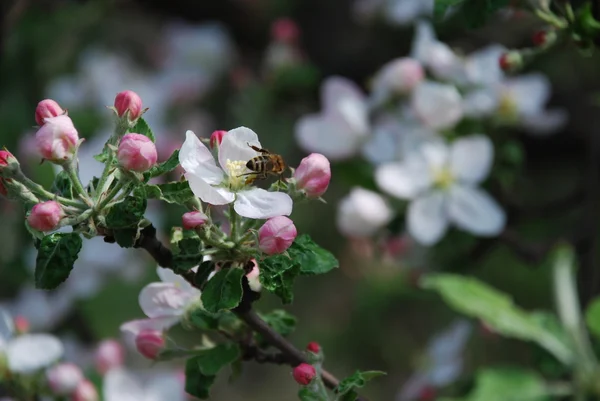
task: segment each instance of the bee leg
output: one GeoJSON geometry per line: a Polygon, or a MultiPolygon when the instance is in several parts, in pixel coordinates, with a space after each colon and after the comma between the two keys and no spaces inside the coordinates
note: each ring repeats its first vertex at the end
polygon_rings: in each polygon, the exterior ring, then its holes
{"type": "Polygon", "coordinates": [[[257,147],[253,145],[250,145],[247,141],[247,145],[251,148],[257,152],[265,154],[269,154],[270,152],[267,150],[257,147]]]}

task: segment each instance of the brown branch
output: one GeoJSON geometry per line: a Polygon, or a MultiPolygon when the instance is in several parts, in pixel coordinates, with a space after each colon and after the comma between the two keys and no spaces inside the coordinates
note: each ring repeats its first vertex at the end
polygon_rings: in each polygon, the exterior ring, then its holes
{"type": "MultiPolygon", "coordinates": [[[[238,317],[248,325],[253,330],[261,335],[270,345],[279,350],[282,354],[274,354],[274,355],[261,353],[261,355],[254,359],[262,363],[269,362],[296,366],[302,363],[309,363],[304,353],[297,348],[286,339],[273,329],[262,319],[258,315],[251,307],[251,303],[255,300],[255,294],[251,291],[247,291],[247,280],[244,280],[244,296],[239,307],[234,310],[238,317]]],[[[134,247],[145,249],[156,261],[161,267],[170,268],[172,263],[172,252],[160,242],[156,237],[156,229],[151,225],[142,230],[139,238],[134,247]]],[[[326,386],[330,389],[334,389],[338,386],[339,381],[334,375],[323,369],[322,372],[322,378],[326,386]]],[[[182,275],[191,285],[195,286],[193,274],[189,275],[182,275]]],[[[356,401],[367,401],[367,399],[359,396],[356,401]]],[[[112,241],[108,237],[107,242],[112,241]]]]}

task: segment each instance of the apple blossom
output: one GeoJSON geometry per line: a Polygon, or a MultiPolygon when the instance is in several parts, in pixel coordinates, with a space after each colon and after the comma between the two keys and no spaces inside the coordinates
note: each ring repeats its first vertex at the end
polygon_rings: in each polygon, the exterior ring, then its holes
{"type": "Polygon", "coordinates": [[[146,171],[155,165],[158,157],[156,147],[152,140],[145,135],[134,133],[128,133],[121,138],[118,148],[117,157],[120,165],[126,170],[140,172],[146,171]]]}
{"type": "Polygon", "coordinates": [[[118,116],[121,117],[125,116],[127,112],[129,120],[133,121],[138,119],[142,114],[142,100],[138,94],[130,90],[126,90],[117,94],[114,101],[114,106],[118,116]]]}
{"type": "Polygon", "coordinates": [[[453,127],[463,118],[462,99],[458,89],[454,86],[430,81],[426,81],[419,85],[413,93],[412,100],[412,106],[416,115],[425,126],[435,130],[441,130],[453,127]]]}
{"type": "Polygon", "coordinates": [[[125,352],[122,345],[117,340],[111,339],[101,341],[95,352],[95,365],[97,370],[100,374],[104,374],[113,368],[117,368],[123,365],[124,361],[125,352]]]}
{"type": "Polygon", "coordinates": [[[441,141],[425,143],[419,151],[408,157],[405,161],[386,164],[379,167],[375,176],[377,183],[382,190],[398,198],[411,200],[407,213],[408,232],[419,242],[424,245],[433,245],[441,239],[451,222],[460,228],[473,234],[483,236],[496,236],[504,227],[506,217],[499,205],[484,191],[476,186],[488,176],[493,160],[493,145],[489,139],[481,134],[458,139],[449,146],[441,141]]]}
{"type": "Polygon", "coordinates": [[[411,92],[425,77],[425,72],[419,61],[409,58],[398,58],[387,63],[381,68],[373,79],[372,94],[372,100],[375,105],[379,105],[398,95],[404,95],[411,92]]]}
{"type": "Polygon", "coordinates": [[[46,372],[46,376],[50,389],[57,395],[69,395],[73,393],[84,378],[82,371],[77,365],[70,363],[61,363],[52,367],[46,372]]]}
{"type": "Polygon", "coordinates": [[[316,372],[315,368],[311,365],[306,363],[302,363],[293,369],[293,376],[296,382],[301,385],[305,386],[311,383],[316,376],[316,372]]]}
{"type": "Polygon", "coordinates": [[[225,134],[227,134],[227,131],[221,130],[217,130],[212,133],[210,138],[210,142],[209,143],[211,148],[213,148],[218,147],[221,143],[225,134]]]}
{"type": "Polygon", "coordinates": [[[72,401],[97,401],[100,399],[97,391],[94,385],[88,380],[84,380],[80,382],[72,396],[72,401]]]}
{"type": "Polygon", "coordinates": [[[272,192],[249,185],[244,174],[251,173],[246,166],[247,162],[259,154],[248,145],[262,147],[256,134],[251,130],[245,127],[240,127],[230,131],[225,135],[219,148],[218,161],[220,166],[217,165],[211,152],[197,137],[192,131],[187,131],[185,141],[179,154],[179,160],[185,171],[185,175],[194,194],[207,203],[214,205],[223,205],[232,203],[236,212],[243,217],[261,219],[290,214],[293,206],[292,200],[288,194],[281,192],[272,192]]]}
{"type": "Polygon", "coordinates": [[[321,154],[313,153],[302,159],[299,166],[296,169],[293,176],[296,181],[296,188],[302,191],[310,198],[317,198],[323,195],[326,191],[329,185],[331,178],[331,170],[329,160],[321,154]]]}
{"type": "Polygon", "coordinates": [[[204,225],[209,219],[207,215],[199,211],[188,212],[183,214],[182,219],[183,229],[193,229],[200,226],[204,225]]]}
{"type": "Polygon", "coordinates": [[[65,213],[60,203],[53,201],[48,201],[39,203],[33,206],[27,218],[28,225],[36,230],[44,232],[54,230],[59,224],[62,218],[65,217],[65,213]]]}
{"type": "Polygon", "coordinates": [[[63,346],[59,339],[51,335],[45,334],[28,334],[8,339],[4,338],[5,344],[3,351],[7,354],[8,368],[11,372],[23,374],[29,374],[34,373],[52,364],[60,359],[64,352],[63,346]]]}
{"type": "Polygon", "coordinates": [[[104,401],[161,401],[165,400],[174,401],[184,401],[187,399],[184,391],[184,384],[177,373],[165,372],[154,375],[145,384],[131,372],[122,368],[117,368],[109,371],[106,375],[103,382],[103,391],[104,401]]]}
{"type": "Polygon", "coordinates": [[[304,116],[297,121],[295,129],[295,135],[300,147],[309,152],[321,153],[331,160],[340,160],[349,158],[355,155],[369,135],[369,127],[367,106],[365,96],[357,86],[348,79],[340,77],[328,77],[321,86],[321,101],[323,109],[321,113],[304,116]]]}
{"type": "Polygon", "coordinates": [[[464,80],[464,69],[463,62],[460,57],[456,55],[448,45],[436,39],[435,33],[430,23],[421,20],[417,25],[413,41],[411,53],[410,57],[419,61],[432,72],[435,77],[443,80],[458,81],[464,80]]]}
{"type": "Polygon", "coordinates": [[[35,112],[35,120],[39,126],[44,125],[46,117],[47,118],[55,117],[66,113],[60,106],[57,102],[51,99],[44,99],[38,103],[35,112]]]}
{"type": "Polygon", "coordinates": [[[259,249],[265,254],[270,255],[282,253],[289,248],[294,241],[297,235],[297,230],[292,220],[284,216],[279,216],[268,219],[258,231],[259,245],[259,249]]]}
{"type": "Polygon", "coordinates": [[[36,134],[36,146],[39,153],[44,159],[58,163],[69,160],[74,156],[79,139],[78,133],[73,124],[72,120],[67,115],[60,115],[56,117],[46,118],[43,126],[39,128],[36,134]]]}
{"type": "Polygon", "coordinates": [[[341,233],[350,237],[368,237],[390,222],[393,216],[392,210],[382,196],[375,192],[358,187],[354,187],[347,196],[340,201],[337,214],[337,226],[341,233]]]}
{"type": "Polygon", "coordinates": [[[135,340],[135,344],[137,349],[140,354],[149,359],[154,360],[157,358],[161,350],[165,349],[165,340],[164,336],[162,332],[158,330],[147,329],[143,329],[136,335],[135,340]]]}

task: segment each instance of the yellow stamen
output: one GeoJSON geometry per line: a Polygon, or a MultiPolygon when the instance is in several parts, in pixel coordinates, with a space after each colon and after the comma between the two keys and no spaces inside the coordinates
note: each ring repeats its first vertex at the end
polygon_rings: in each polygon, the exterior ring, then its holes
{"type": "Polygon", "coordinates": [[[449,169],[443,168],[433,172],[434,185],[442,189],[446,189],[452,185],[454,181],[454,177],[449,169]]]}
{"type": "Polygon", "coordinates": [[[232,161],[228,159],[226,162],[226,167],[229,178],[227,183],[229,188],[234,191],[241,189],[246,185],[246,180],[243,174],[247,173],[246,162],[244,161],[232,161]]]}

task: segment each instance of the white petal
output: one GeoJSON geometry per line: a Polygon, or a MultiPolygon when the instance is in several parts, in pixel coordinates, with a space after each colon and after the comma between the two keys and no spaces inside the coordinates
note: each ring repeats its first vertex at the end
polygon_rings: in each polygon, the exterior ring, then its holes
{"type": "Polygon", "coordinates": [[[416,114],[425,125],[436,130],[451,128],[460,121],[463,115],[462,106],[462,100],[457,88],[453,86],[430,81],[427,81],[420,84],[413,93],[412,101],[412,105],[416,114]]]}
{"type": "Polygon", "coordinates": [[[326,116],[314,114],[300,118],[296,124],[295,129],[295,137],[300,147],[308,153],[320,153],[332,160],[342,160],[354,156],[360,147],[362,142],[362,135],[358,135],[346,124],[338,118],[331,116],[326,116]]]}
{"type": "Polygon", "coordinates": [[[550,84],[547,78],[541,74],[530,74],[508,79],[505,82],[505,89],[512,100],[515,102],[520,113],[525,115],[530,114],[535,114],[543,109],[550,96],[550,84]]]}
{"type": "Polygon", "coordinates": [[[258,153],[249,146],[251,145],[260,148],[262,147],[259,141],[257,134],[251,129],[244,127],[240,127],[229,131],[227,133],[223,138],[219,148],[219,162],[224,171],[229,174],[226,166],[228,161],[241,161],[246,162],[255,157],[258,153]]]}
{"type": "Polygon", "coordinates": [[[497,109],[499,101],[500,101],[498,92],[492,90],[488,88],[481,88],[483,89],[478,89],[465,93],[463,100],[463,111],[466,117],[479,118],[490,116],[497,109]]]}
{"type": "Polygon", "coordinates": [[[150,283],[143,288],[138,297],[140,306],[144,313],[150,318],[166,316],[180,316],[184,313],[187,306],[199,293],[195,294],[186,291],[172,283],[164,283],[150,283]]]}
{"type": "Polygon", "coordinates": [[[338,228],[342,234],[351,237],[367,237],[372,235],[378,230],[390,222],[393,216],[393,212],[383,197],[378,193],[360,188],[355,186],[349,194],[340,201],[336,220],[338,228]]]}
{"type": "Polygon", "coordinates": [[[133,338],[139,333],[144,330],[152,330],[163,331],[168,329],[176,324],[180,321],[181,317],[179,316],[165,316],[161,317],[146,319],[142,319],[130,321],[124,323],[120,326],[120,330],[131,338],[133,338]]]}
{"type": "Polygon", "coordinates": [[[433,361],[435,363],[440,363],[453,360],[461,356],[464,349],[470,337],[472,330],[471,324],[467,321],[462,319],[454,322],[447,328],[430,340],[427,351],[428,355],[433,361]]]}
{"type": "Polygon", "coordinates": [[[375,175],[376,182],[383,191],[393,196],[403,199],[411,199],[430,186],[431,180],[429,173],[429,168],[422,158],[417,155],[409,158],[403,163],[391,163],[383,165],[377,168],[375,175]]]}
{"type": "Polygon", "coordinates": [[[470,83],[486,85],[494,84],[499,82],[505,77],[498,61],[501,55],[506,52],[506,48],[504,46],[493,44],[470,54],[465,65],[467,77],[470,83]]]}
{"type": "Polygon", "coordinates": [[[447,144],[443,141],[438,138],[424,143],[420,149],[420,151],[426,163],[430,170],[437,170],[444,169],[448,165],[450,157],[450,150],[447,144]]]}
{"type": "Polygon", "coordinates": [[[193,193],[205,202],[214,205],[222,205],[232,203],[235,197],[234,194],[224,188],[214,187],[199,177],[192,173],[186,173],[185,176],[193,193]]]}
{"type": "Polygon", "coordinates": [[[447,385],[453,382],[460,377],[464,366],[462,357],[458,357],[453,360],[446,361],[439,363],[435,364],[432,368],[428,373],[428,376],[430,384],[437,387],[442,387],[447,385]]]}
{"type": "Polygon", "coordinates": [[[504,227],[506,218],[505,213],[492,197],[483,190],[466,186],[455,185],[451,188],[449,193],[448,208],[450,218],[459,228],[477,235],[484,236],[494,236],[500,233],[504,227]]]}
{"type": "Polygon", "coordinates": [[[103,393],[105,401],[144,401],[144,392],[142,386],[133,375],[122,368],[115,368],[108,371],[103,380],[103,393]]]}
{"type": "Polygon", "coordinates": [[[483,135],[472,135],[470,136],[461,138],[455,141],[451,147],[451,168],[454,176],[461,181],[474,184],[483,181],[488,175],[493,162],[494,152],[493,144],[489,138],[483,135]]]}
{"type": "Polygon", "coordinates": [[[52,364],[60,359],[63,355],[64,351],[63,346],[59,339],[51,335],[45,334],[28,334],[14,338],[8,343],[6,349],[6,353],[10,372],[26,374],[35,372],[52,364]]]}
{"type": "Polygon", "coordinates": [[[434,0],[395,0],[388,3],[385,12],[386,18],[391,22],[400,25],[405,25],[411,22],[416,18],[422,15],[428,15],[433,12],[434,4],[434,0]]]}
{"type": "Polygon", "coordinates": [[[321,94],[324,112],[323,115],[331,115],[344,121],[353,132],[366,134],[368,130],[368,119],[366,103],[366,98],[360,89],[351,81],[345,78],[334,76],[326,79],[321,88],[321,94]]]}
{"type": "Polygon", "coordinates": [[[426,62],[426,55],[430,46],[437,41],[432,25],[428,21],[420,20],[416,25],[416,26],[411,52],[411,57],[416,59],[422,62],[426,62]]]}
{"type": "Polygon", "coordinates": [[[186,399],[184,388],[184,382],[178,375],[169,373],[164,373],[158,375],[151,380],[146,389],[146,395],[143,401],[185,401],[186,399]]]}
{"type": "Polygon", "coordinates": [[[530,133],[536,135],[546,135],[554,133],[563,127],[568,122],[568,115],[565,109],[552,109],[548,110],[543,110],[537,113],[528,115],[522,116],[520,125],[530,133]]]}
{"type": "Polygon", "coordinates": [[[210,151],[198,138],[193,132],[188,130],[186,133],[186,139],[180,150],[179,157],[179,162],[186,172],[195,174],[208,183],[217,184],[223,180],[223,172],[216,165],[213,155],[210,151]]]}
{"type": "Polygon", "coordinates": [[[178,287],[188,292],[200,291],[195,288],[181,276],[175,273],[170,269],[157,266],[157,273],[163,283],[171,283],[178,287]]]}
{"type": "Polygon", "coordinates": [[[400,152],[400,145],[402,129],[400,122],[396,117],[387,114],[379,118],[374,125],[372,134],[367,142],[362,146],[362,153],[364,157],[372,163],[378,165],[396,160],[400,152]]]}
{"type": "Polygon", "coordinates": [[[434,191],[416,199],[410,203],[407,213],[408,230],[411,235],[420,243],[427,246],[432,245],[439,241],[446,232],[448,224],[448,218],[446,214],[446,197],[444,193],[440,191],[434,191]]]}
{"type": "Polygon", "coordinates": [[[5,308],[0,308],[0,349],[4,349],[2,345],[6,343],[13,335],[15,331],[14,324],[13,320],[9,312],[5,308]]]}
{"type": "Polygon", "coordinates": [[[259,188],[254,188],[249,190],[238,192],[234,205],[235,212],[244,217],[256,219],[265,219],[278,216],[288,216],[292,213],[293,202],[287,193],[279,192],[272,192],[259,188]]]}

